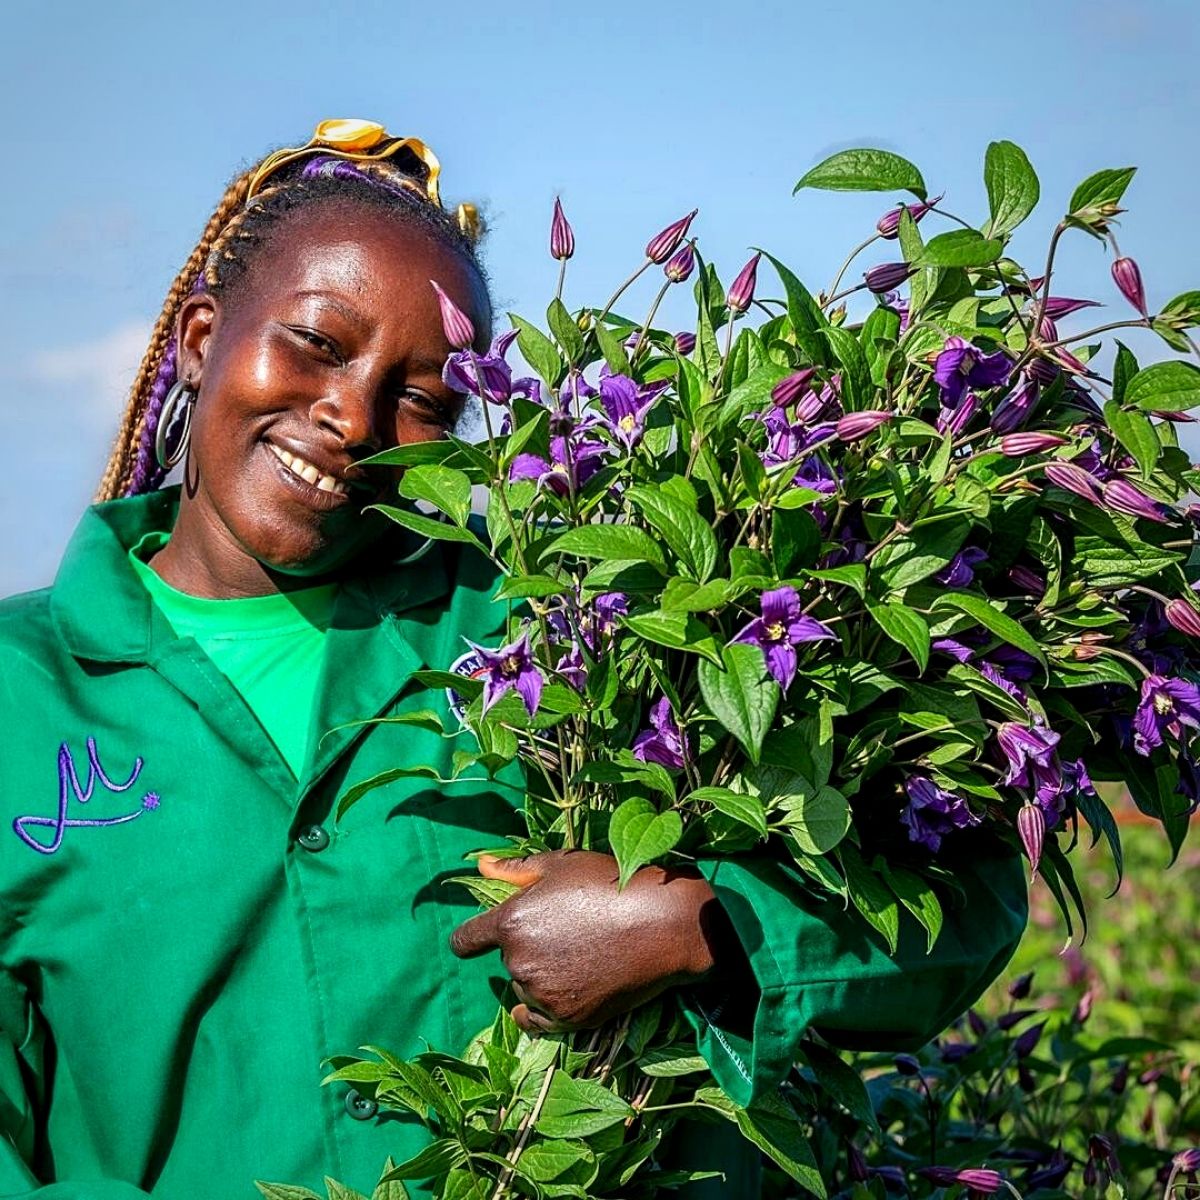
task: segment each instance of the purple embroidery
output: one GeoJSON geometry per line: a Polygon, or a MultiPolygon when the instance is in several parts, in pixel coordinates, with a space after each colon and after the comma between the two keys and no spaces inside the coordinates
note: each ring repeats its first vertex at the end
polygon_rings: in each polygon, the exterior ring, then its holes
{"type": "Polygon", "coordinates": [[[99,761],[94,737],[87,737],[88,771],[86,785],[82,785],[68,744],[63,741],[58,752],[59,793],[58,811],[55,817],[30,815],[17,817],[13,823],[13,830],[28,846],[42,854],[53,854],[60,848],[66,827],[121,825],[159,807],[160,798],[157,792],[147,792],[136,810],[117,817],[92,819],[68,818],[67,813],[71,795],[80,803],[87,803],[92,797],[97,779],[109,792],[121,793],[130,789],[139,777],[143,766],[143,758],[136,757],[130,777],[124,783],[117,783],[108,777],[99,761]],[[25,830],[27,826],[44,827],[54,830],[50,844],[42,843],[25,830]]]}

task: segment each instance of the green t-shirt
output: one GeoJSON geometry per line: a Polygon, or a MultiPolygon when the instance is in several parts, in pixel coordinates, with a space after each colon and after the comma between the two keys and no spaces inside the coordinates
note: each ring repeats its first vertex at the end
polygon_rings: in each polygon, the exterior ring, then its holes
{"type": "Polygon", "coordinates": [[[304,764],[310,720],[325,644],[325,635],[331,621],[336,593],[336,583],[259,597],[232,599],[211,599],[192,596],[169,585],[149,565],[148,560],[167,543],[169,535],[153,531],[142,536],[128,553],[134,568],[174,631],[180,636],[190,636],[238,690],[297,777],[304,764]]]}

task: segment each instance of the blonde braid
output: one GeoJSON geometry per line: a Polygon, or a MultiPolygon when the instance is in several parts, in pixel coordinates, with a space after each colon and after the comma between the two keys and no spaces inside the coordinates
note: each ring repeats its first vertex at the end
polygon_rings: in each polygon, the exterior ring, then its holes
{"type": "Polygon", "coordinates": [[[257,168],[257,163],[229,186],[208,222],[198,243],[171,285],[131,391],[116,440],[95,498],[97,502],[109,500],[125,494],[131,481],[139,442],[145,423],[148,396],[174,331],[179,310],[200,276],[214,244],[230,222],[243,208],[250,179],[257,168]]]}

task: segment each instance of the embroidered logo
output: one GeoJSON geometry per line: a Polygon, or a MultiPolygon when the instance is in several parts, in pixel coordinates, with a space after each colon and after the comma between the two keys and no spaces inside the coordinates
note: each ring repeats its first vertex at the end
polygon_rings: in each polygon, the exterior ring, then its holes
{"type": "MultiPolygon", "coordinates": [[[[472,649],[460,657],[451,664],[449,671],[454,674],[468,678],[478,678],[488,669],[476,650],[472,649]]],[[[470,702],[452,688],[446,688],[446,694],[449,708],[461,725],[465,722],[466,713],[470,702]]]]}
{"type": "Polygon", "coordinates": [[[108,777],[100,762],[94,737],[88,737],[86,742],[88,759],[87,784],[82,785],[68,744],[63,741],[58,752],[59,797],[57,814],[53,817],[32,815],[16,817],[13,823],[14,832],[26,845],[42,854],[53,854],[60,848],[66,828],[110,826],[128,823],[159,807],[160,798],[157,792],[149,791],[143,795],[137,809],[119,816],[103,818],[72,818],[67,816],[72,795],[79,804],[91,801],[97,780],[110,792],[119,794],[131,790],[141,773],[144,761],[140,756],[135,759],[131,773],[124,782],[116,782],[108,777]],[[28,831],[28,827],[50,829],[52,833],[49,843],[40,840],[28,831]]]}

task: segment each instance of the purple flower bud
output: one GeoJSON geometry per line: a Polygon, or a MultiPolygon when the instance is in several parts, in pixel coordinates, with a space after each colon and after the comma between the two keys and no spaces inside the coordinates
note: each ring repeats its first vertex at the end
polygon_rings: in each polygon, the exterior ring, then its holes
{"type": "Polygon", "coordinates": [[[1171,519],[1168,510],[1128,481],[1121,478],[1110,479],[1103,486],[1102,504],[1116,511],[1136,518],[1140,517],[1160,523],[1169,524],[1171,519]]]}
{"type": "Polygon", "coordinates": [[[1048,297],[1045,306],[1044,315],[1054,321],[1085,308],[1099,306],[1099,302],[1063,297],[1048,297]]]}
{"type": "Polygon", "coordinates": [[[869,1178],[868,1164],[862,1152],[852,1143],[847,1143],[848,1174],[855,1183],[865,1183],[869,1178]]]}
{"type": "Polygon", "coordinates": [[[1068,439],[1050,433],[1040,432],[1020,432],[1005,435],[1001,440],[1000,447],[1002,453],[1010,457],[1020,457],[1031,454],[1037,454],[1069,443],[1068,439]]]}
{"type": "Polygon", "coordinates": [[[1014,1042],[1013,1049],[1018,1059],[1023,1059],[1029,1057],[1037,1046],[1047,1021],[1043,1021],[1025,1030],[1014,1042]]]}
{"type": "Polygon", "coordinates": [[[1195,423],[1198,419],[1190,414],[1182,412],[1172,412],[1161,410],[1147,410],[1148,414],[1159,419],[1173,423],[1195,423]]]}
{"type": "Polygon", "coordinates": [[[573,231],[563,212],[560,199],[556,197],[554,205],[550,238],[550,252],[553,259],[561,261],[571,258],[575,249],[575,241],[573,231]]]}
{"type": "Polygon", "coordinates": [[[1026,999],[1030,993],[1035,972],[1031,971],[1020,976],[1009,985],[1007,993],[1012,1000],[1017,1001],[1026,999]]]}
{"type": "Polygon", "coordinates": [[[1037,354],[1028,364],[1027,369],[1032,379],[1041,384],[1048,384],[1054,381],[1061,373],[1060,368],[1048,358],[1037,354]]]}
{"type": "Polygon", "coordinates": [[[1031,865],[1031,874],[1036,875],[1043,849],[1045,830],[1045,817],[1040,805],[1025,803],[1017,815],[1017,828],[1021,841],[1031,865]]]}
{"type": "Polygon", "coordinates": [[[1023,1092],[1030,1094],[1036,1090],[1036,1079],[1032,1072],[1024,1062],[1019,1062],[1017,1066],[1018,1076],[1018,1085],[1023,1092]]]}
{"type": "Polygon", "coordinates": [[[1123,1094],[1127,1086],[1130,1069],[1130,1064],[1127,1060],[1120,1063],[1113,1075],[1109,1088],[1115,1095],[1119,1095],[1123,1094]]]}
{"type": "Polygon", "coordinates": [[[1026,1190],[1032,1192],[1042,1189],[1057,1190],[1070,1172],[1072,1163],[1060,1148],[1056,1148],[1044,1166],[1030,1174],[1026,1181],[1026,1190]]]}
{"type": "Polygon", "coordinates": [[[785,408],[794,402],[807,389],[816,372],[816,368],[808,367],[795,372],[781,380],[772,388],[771,395],[774,404],[779,407],[785,408]]]}
{"type": "Polygon", "coordinates": [[[1021,590],[1036,597],[1044,596],[1046,589],[1046,583],[1044,579],[1031,569],[1022,565],[1018,565],[1010,569],[1008,573],[1009,579],[1021,590]]]}
{"type": "Polygon", "coordinates": [[[917,1173],[930,1181],[939,1187],[947,1188],[959,1184],[984,1194],[995,1194],[1003,1185],[1002,1176],[994,1170],[982,1168],[970,1168],[959,1170],[953,1168],[933,1166],[919,1169],[917,1173]]]}
{"type": "Polygon", "coordinates": [[[1119,1169],[1119,1162],[1112,1142],[1108,1137],[1098,1134],[1091,1134],[1088,1140],[1088,1155],[1091,1160],[1103,1163],[1106,1167],[1119,1169]]]}
{"type": "Polygon", "coordinates": [[[1038,384],[1028,376],[1023,375],[1018,385],[1001,400],[992,417],[991,426],[996,433],[1005,434],[1017,429],[1024,425],[1038,400],[1038,384]]]}
{"type": "Polygon", "coordinates": [[[756,253],[746,264],[730,286],[725,300],[732,313],[744,313],[753,301],[756,283],[756,273],[761,253],[756,253]]]}
{"type": "Polygon", "coordinates": [[[881,237],[887,240],[895,240],[898,236],[898,229],[902,211],[907,207],[908,211],[914,222],[919,223],[933,206],[941,200],[942,194],[931,200],[913,205],[900,205],[884,214],[877,222],[876,228],[881,237]]]}
{"type": "Polygon", "coordinates": [[[1169,601],[1165,607],[1166,620],[1175,628],[1191,637],[1200,637],[1200,612],[1187,601],[1177,598],[1169,601]]]}
{"type": "Polygon", "coordinates": [[[1155,1084],[1166,1074],[1165,1069],[1158,1067],[1151,1067],[1141,1073],[1138,1079],[1139,1084],[1143,1086],[1149,1086],[1155,1084]]]}
{"type": "Polygon", "coordinates": [[[903,1076],[913,1077],[921,1075],[921,1067],[919,1062],[914,1056],[907,1054],[895,1055],[893,1060],[896,1071],[903,1076]]]}
{"type": "Polygon", "coordinates": [[[1084,992],[1073,1011],[1072,1018],[1076,1023],[1082,1025],[1088,1020],[1092,1010],[1094,999],[1094,995],[1093,990],[1089,989],[1084,992]]]}
{"type": "Polygon", "coordinates": [[[892,419],[892,414],[877,410],[868,410],[860,412],[850,413],[840,418],[836,424],[836,434],[841,441],[852,441],[864,437],[892,419]]]}
{"type": "Polygon", "coordinates": [[[1053,343],[1059,340],[1059,335],[1057,327],[1052,319],[1044,315],[1039,325],[1039,337],[1041,341],[1048,343],[1053,343]]]}
{"type": "Polygon", "coordinates": [[[988,1025],[985,1019],[974,1009],[969,1009],[967,1015],[968,1022],[976,1037],[981,1038],[985,1036],[988,1031],[988,1025]]]}
{"type": "Polygon", "coordinates": [[[936,422],[936,427],[942,434],[949,432],[955,438],[960,436],[976,414],[980,402],[974,392],[967,392],[956,408],[941,406],[936,422]]]}
{"type": "Polygon", "coordinates": [[[1090,473],[1071,463],[1055,461],[1047,464],[1043,469],[1047,480],[1056,486],[1074,493],[1098,506],[1101,504],[1101,486],[1099,481],[1090,473]]]}
{"type": "Polygon", "coordinates": [[[685,282],[691,275],[695,265],[695,252],[692,242],[685,242],[664,265],[664,275],[673,283],[685,282]]]}
{"type": "Polygon", "coordinates": [[[996,1020],[997,1028],[1003,1031],[1007,1031],[1028,1017],[1036,1014],[1038,1010],[1034,1009],[1026,1009],[1024,1010],[1014,1010],[1003,1014],[996,1020]]]}
{"type": "Polygon", "coordinates": [[[1171,1166],[1176,1170],[1182,1173],[1194,1173],[1200,1170],[1200,1147],[1192,1147],[1177,1153],[1171,1160],[1171,1166]]]}
{"type": "Polygon", "coordinates": [[[696,336],[689,332],[680,332],[675,335],[674,340],[676,349],[679,354],[686,357],[694,351],[696,344],[696,336]]]}
{"type": "Polygon", "coordinates": [[[1084,1167],[1082,1174],[1082,1181],[1085,1188],[1090,1189],[1095,1187],[1097,1180],[1097,1173],[1094,1161],[1089,1158],[1084,1167]]]}
{"type": "Polygon", "coordinates": [[[867,288],[875,294],[883,294],[896,288],[913,274],[915,269],[903,262],[896,262],[878,265],[869,269],[864,276],[867,288]]]}
{"type": "Polygon", "coordinates": [[[430,280],[438,300],[444,334],[451,347],[460,351],[469,349],[475,341],[475,332],[473,324],[467,316],[444,291],[437,282],[430,280]]]}
{"type": "Polygon", "coordinates": [[[1144,317],[1148,315],[1144,288],[1140,270],[1135,260],[1127,257],[1121,257],[1114,260],[1111,269],[1113,279],[1122,294],[1144,317]]]}
{"type": "Polygon", "coordinates": [[[958,1042],[942,1046],[939,1053],[941,1061],[947,1064],[954,1064],[964,1059],[974,1052],[977,1047],[972,1043],[958,1042]]]}
{"type": "Polygon", "coordinates": [[[682,242],[692,221],[699,210],[694,208],[691,213],[667,226],[647,244],[645,252],[648,259],[657,264],[665,263],[682,242]]]}

